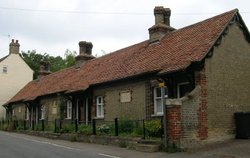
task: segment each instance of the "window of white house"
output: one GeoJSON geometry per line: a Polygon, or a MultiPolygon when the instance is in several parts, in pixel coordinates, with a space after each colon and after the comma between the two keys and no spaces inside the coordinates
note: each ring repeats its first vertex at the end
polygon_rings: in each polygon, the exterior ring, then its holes
{"type": "Polygon", "coordinates": [[[7,73],[8,71],[8,66],[4,65],[2,69],[2,73],[7,73]]]}
{"type": "Polygon", "coordinates": [[[99,118],[104,118],[104,101],[103,96],[97,96],[96,99],[96,117],[99,118]]]}
{"type": "Polygon", "coordinates": [[[45,106],[43,104],[41,107],[41,120],[44,120],[45,118],[45,106]]]}
{"type": "Polygon", "coordinates": [[[26,112],[25,119],[28,120],[29,120],[29,110],[27,106],[26,108],[26,112]]]}
{"type": "MultiPolygon", "coordinates": [[[[163,105],[165,102],[166,101],[162,101],[162,96],[161,87],[155,87],[154,90],[154,114],[157,115],[163,115],[163,105]]],[[[167,87],[162,88],[164,89],[164,98],[167,98],[168,96],[168,91],[167,87]]]]}
{"type": "Polygon", "coordinates": [[[72,103],[69,99],[67,102],[67,119],[71,119],[72,117],[72,103]]]}

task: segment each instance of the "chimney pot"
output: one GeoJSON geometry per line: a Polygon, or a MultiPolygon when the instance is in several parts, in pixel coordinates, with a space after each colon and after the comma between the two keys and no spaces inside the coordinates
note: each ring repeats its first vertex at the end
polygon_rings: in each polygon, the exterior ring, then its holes
{"type": "Polygon", "coordinates": [[[86,54],[91,55],[92,54],[92,50],[93,46],[91,42],[81,41],[79,43],[79,47],[80,51],[79,49],[80,54],[86,54]]]}
{"type": "Polygon", "coordinates": [[[41,61],[40,64],[40,69],[38,77],[38,79],[40,79],[45,76],[51,74],[50,67],[50,62],[48,61],[41,61]]]}
{"type": "Polygon", "coordinates": [[[155,20],[155,24],[159,24],[160,23],[165,24],[169,26],[170,25],[170,21],[169,19],[171,14],[171,10],[169,8],[165,8],[161,6],[157,6],[159,7],[155,7],[154,10],[155,20]]]}
{"type": "Polygon", "coordinates": [[[80,55],[76,56],[76,66],[79,67],[85,63],[89,60],[96,58],[92,55],[92,50],[93,46],[91,42],[81,41],[79,43],[79,54],[80,55]]]}
{"type": "Polygon", "coordinates": [[[155,25],[148,29],[149,31],[149,37],[150,43],[152,43],[158,41],[168,33],[174,30],[176,30],[170,26],[170,20],[171,10],[169,8],[165,8],[162,6],[158,6],[154,8],[155,24],[155,25]]]}
{"type": "Polygon", "coordinates": [[[19,52],[20,44],[19,44],[17,39],[16,41],[16,43],[14,39],[12,39],[11,43],[9,45],[9,54],[19,54],[19,52]]]}

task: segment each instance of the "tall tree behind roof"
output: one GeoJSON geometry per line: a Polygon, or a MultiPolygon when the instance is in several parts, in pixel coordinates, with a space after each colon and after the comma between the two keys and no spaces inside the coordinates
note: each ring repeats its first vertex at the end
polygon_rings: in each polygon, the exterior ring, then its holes
{"type": "Polygon", "coordinates": [[[75,59],[76,53],[75,51],[71,51],[67,49],[65,52],[64,57],[63,59],[61,56],[55,56],[57,57],[51,56],[46,53],[42,54],[38,53],[34,50],[30,51],[30,50],[26,52],[22,51],[22,53],[21,53],[24,60],[31,68],[34,72],[33,77],[33,79],[37,79],[38,77],[39,70],[41,61],[49,61],[51,64],[51,69],[50,67],[51,72],[55,72],[68,67],[75,65],[75,59]]]}

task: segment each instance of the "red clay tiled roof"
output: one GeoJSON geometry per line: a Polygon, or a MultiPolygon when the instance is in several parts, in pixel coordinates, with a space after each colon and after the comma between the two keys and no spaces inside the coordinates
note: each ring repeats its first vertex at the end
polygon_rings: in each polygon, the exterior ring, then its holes
{"type": "Polygon", "coordinates": [[[185,69],[193,62],[202,60],[216,41],[221,35],[223,31],[238,11],[237,9],[230,11],[206,20],[184,28],[176,30],[167,34],[159,43],[149,44],[148,40],[95,59],[89,61],[84,65],[78,69],[73,67],[48,75],[41,79],[32,81],[29,83],[10,100],[7,104],[19,101],[28,101],[36,99],[37,97],[60,92],[70,92],[87,89],[89,86],[110,81],[121,79],[151,72],[167,73],[185,69]]]}

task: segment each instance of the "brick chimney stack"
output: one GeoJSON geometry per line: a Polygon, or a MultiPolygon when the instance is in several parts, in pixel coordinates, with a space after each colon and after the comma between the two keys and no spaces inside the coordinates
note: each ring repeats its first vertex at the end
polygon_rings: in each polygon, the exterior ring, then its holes
{"type": "Polygon", "coordinates": [[[76,66],[79,67],[87,62],[87,61],[95,58],[92,54],[92,50],[93,46],[91,42],[81,41],[79,43],[79,54],[80,55],[76,56],[76,66]]]}
{"type": "Polygon", "coordinates": [[[38,77],[38,79],[40,79],[45,76],[51,74],[50,67],[50,62],[46,61],[41,61],[40,64],[40,69],[38,77]]]}
{"type": "Polygon", "coordinates": [[[165,8],[161,6],[158,6],[154,8],[155,23],[152,27],[148,29],[149,31],[149,37],[150,43],[156,42],[161,40],[160,39],[168,33],[174,30],[176,30],[170,26],[170,20],[171,10],[169,8],[165,8]]]}
{"type": "Polygon", "coordinates": [[[19,44],[17,39],[16,42],[13,38],[11,42],[9,45],[9,54],[19,54],[19,52],[20,44],[19,44]]]}

